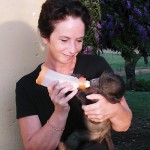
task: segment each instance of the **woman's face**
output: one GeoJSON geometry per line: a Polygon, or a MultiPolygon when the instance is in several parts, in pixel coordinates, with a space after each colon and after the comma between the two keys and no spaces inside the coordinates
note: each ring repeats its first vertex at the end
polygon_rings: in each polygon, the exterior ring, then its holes
{"type": "Polygon", "coordinates": [[[66,64],[67,63],[71,63],[79,52],[80,52],[82,48],[83,40],[85,32],[85,26],[83,22],[80,18],[76,18],[69,16],[71,17],[68,17],[64,20],[56,23],[55,25],[55,29],[54,30],[50,36],[50,39],[44,39],[48,49],[48,57],[49,61],[52,61],[56,63],[66,64]]]}

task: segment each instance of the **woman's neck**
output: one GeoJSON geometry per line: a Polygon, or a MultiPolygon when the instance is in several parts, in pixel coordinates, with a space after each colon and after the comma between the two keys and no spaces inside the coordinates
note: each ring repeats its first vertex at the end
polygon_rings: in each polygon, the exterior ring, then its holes
{"type": "Polygon", "coordinates": [[[56,61],[50,61],[46,60],[44,64],[42,65],[52,70],[63,74],[70,75],[73,73],[75,67],[76,61],[76,56],[75,58],[71,63],[65,64],[60,63],[56,63],[56,61]]]}

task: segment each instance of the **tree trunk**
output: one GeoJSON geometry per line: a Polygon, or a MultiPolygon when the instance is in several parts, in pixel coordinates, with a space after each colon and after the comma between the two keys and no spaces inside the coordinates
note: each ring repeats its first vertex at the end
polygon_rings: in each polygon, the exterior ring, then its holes
{"type": "Polygon", "coordinates": [[[128,88],[134,90],[136,85],[136,79],[135,68],[137,63],[141,56],[141,55],[139,52],[138,54],[134,54],[134,57],[133,58],[129,60],[130,59],[125,59],[125,67],[126,79],[126,83],[128,88]]]}

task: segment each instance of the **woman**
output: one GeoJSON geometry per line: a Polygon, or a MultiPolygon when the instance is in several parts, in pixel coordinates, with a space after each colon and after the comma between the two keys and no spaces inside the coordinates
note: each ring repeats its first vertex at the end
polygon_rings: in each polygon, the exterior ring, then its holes
{"type": "MultiPolygon", "coordinates": [[[[112,128],[117,131],[125,131],[129,128],[132,116],[132,114],[124,98],[122,98],[121,102],[117,104],[111,104],[102,96],[98,94],[93,94],[86,97],[91,100],[91,101],[97,99],[96,103],[86,106],[81,107],[79,102],[75,96],[78,90],[73,90],[73,87],[68,82],[60,83],[56,80],[47,88],[36,84],[36,80],[38,76],[42,66],[45,66],[52,70],[56,71],[60,73],[70,75],[75,74],[79,74],[85,77],[89,80],[100,76],[105,71],[113,71],[103,57],[96,56],[82,55],[79,54],[82,48],[83,40],[86,32],[90,23],[90,16],[86,7],[82,5],[79,1],[63,0],[47,0],[42,6],[42,8],[39,19],[38,26],[42,37],[48,51],[47,56],[44,63],[40,65],[31,73],[25,76],[17,82],[16,89],[16,95],[17,117],[19,120],[19,124],[25,149],[40,150],[56,150],[60,141],[65,141],[72,132],[78,129],[78,130],[85,129],[85,126],[83,122],[83,113],[88,116],[89,119],[96,122],[100,122],[109,118],[112,124],[112,128]]],[[[96,147],[103,149],[108,149],[104,141],[96,147]]],[[[94,145],[93,148],[95,150],[94,145]]]]}

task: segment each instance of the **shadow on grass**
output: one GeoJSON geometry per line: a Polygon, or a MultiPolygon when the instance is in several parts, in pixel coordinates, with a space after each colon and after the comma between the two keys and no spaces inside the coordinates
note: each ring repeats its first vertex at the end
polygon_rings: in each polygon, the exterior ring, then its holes
{"type": "Polygon", "coordinates": [[[132,111],[133,115],[133,117],[131,125],[128,131],[119,133],[114,131],[112,133],[113,139],[115,146],[115,150],[150,150],[150,92],[127,92],[126,95],[126,99],[132,111]]]}

